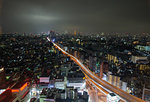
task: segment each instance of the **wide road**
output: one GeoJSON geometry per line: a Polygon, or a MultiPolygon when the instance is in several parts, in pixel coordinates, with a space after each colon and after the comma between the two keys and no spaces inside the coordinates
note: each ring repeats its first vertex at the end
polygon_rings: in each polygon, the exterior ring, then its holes
{"type": "Polygon", "coordinates": [[[112,92],[113,92],[118,95],[123,99],[130,102],[145,102],[145,101],[130,94],[124,91],[117,87],[112,85],[109,83],[105,81],[100,78],[86,67],[78,60],[80,59],[78,59],[72,55],[65,51],[52,41],[50,40],[51,39],[47,37],[47,40],[51,42],[55,47],[56,48],[61,51],[64,55],[67,55],[71,59],[78,65],[79,65],[83,73],[87,76],[95,83],[103,87],[104,88],[106,89],[104,90],[108,90],[112,92]]]}

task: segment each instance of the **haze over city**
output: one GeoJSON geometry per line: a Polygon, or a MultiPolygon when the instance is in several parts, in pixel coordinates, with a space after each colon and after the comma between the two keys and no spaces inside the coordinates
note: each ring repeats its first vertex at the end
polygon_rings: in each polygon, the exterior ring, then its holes
{"type": "Polygon", "coordinates": [[[75,29],[81,32],[87,33],[94,32],[92,33],[99,32],[150,32],[150,4],[149,0],[94,0],[60,0],[7,0],[3,0],[2,5],[2,24],[3,32],[45,32],[51,29],[55,30],[59,32],[69,31],[73,31],[75,29]]]}

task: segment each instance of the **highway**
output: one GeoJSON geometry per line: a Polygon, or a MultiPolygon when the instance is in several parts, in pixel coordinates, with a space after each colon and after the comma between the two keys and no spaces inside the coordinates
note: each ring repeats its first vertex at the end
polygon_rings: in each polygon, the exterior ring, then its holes
{"type": "Polygon", "coordinates": [[[104,80],[103,80],[98,76],[91,71],[80,62],[79,59],[78,59],[72,55],[65,51],[52,41],[51,42],[50,38],[47,37],[47,40],[52,43],[54,47],[60,51],[65,55],[69,57],[70,57],[70,59],[74,61],[77,65],[79,65],[82,71],[85,75],[86,76],[92,80],[91,82],[93,82],[93,84],[96,84],[105,90],[109,92],[112,92],[116,94],[124,100],[130,102],[145,102],[145,101],[130,94],[124,91],[117,87],[112,85],[104,80]]]}

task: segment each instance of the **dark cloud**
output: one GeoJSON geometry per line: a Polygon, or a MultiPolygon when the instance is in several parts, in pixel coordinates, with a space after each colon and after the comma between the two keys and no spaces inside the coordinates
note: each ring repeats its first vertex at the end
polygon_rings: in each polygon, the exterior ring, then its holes
{"type": "Polygon", "coordinates": [[[2,23],[2,20],[1,16],[2,12],[1,14],[2,10],[2,0],[0,0],[0,35],[2,32],[2,25],[1,27],[2,23]]]}
{"type": "Polygon", "coordinates": [[[83,32],[99,32],[103,31],[107,32],[111,31],[128,32],[149,32],[150,30],[150,9],[149,0],[4,0],[3,5],[3,11],[2,15],[3,19],[3,30],[6,32],[15,32],[13,31],[22,32],[38,32],[47,31],[51,29],[55,29],[59,31],[64,31],[66,30],[71,31],[75,29],[76,29],[83,32]]]}

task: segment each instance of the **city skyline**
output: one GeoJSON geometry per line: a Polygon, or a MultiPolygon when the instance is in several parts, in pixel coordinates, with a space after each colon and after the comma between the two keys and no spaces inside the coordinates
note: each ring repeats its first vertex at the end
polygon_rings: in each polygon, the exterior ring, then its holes
{"type": "Polygon", "coordinates": [[[107,102],[150,102],[150,18],[150,0],[73,0],[0,0],[0,80],[0,102],[77,102],[100,102],[98,101],[107,102]]]}
{"type": "Polygon", "coordinates": [[[144,102],[149,100],[150,78],[150,35],[144,35],[131,36],[129,33],[125,36],[121,36],[117,34],[110,36],[105,35],[95,36],[91,35],[87,36],[83,36],[79,35],[78,36],[67,34],[57,34],[52,31],[51,30],[50,34],[43,34],[39,35],[29,34],[2,34],[0,37],[0,47],[1,51],[0,62],[0,101],[3,100],[2,102],[7,102],[12,99],[15,102],[20,100],[24,102],[34,102],[34,100],[38,100],[41,102],[51,99],[56,100],[56,102],[60,102],[70,100],[85,100],[82,102],[91,102],[90,100],[97,102],[102,99],[105,102],[113,102],[114,99],[117,102],[125,100],[125,101],[144,102]],[[7,93],[9,97],[3,98],[7,93]],[[17,93],[16,97],[13,95],[17,93]]]}
{"type": "Polygon", "coordinates": [[[58,31],[58,32],[62,32],[66,31],[71,32],[75,30],[82,32],[85,34],[87,33],[94,32],[92,33],[99,32],[150,32],[150,5],[149,0],[130,0],[122,1],[118,0],[112,1],[97,0],[91,1],[87,0],[79,1],[80,0],[72,1],[67,0],[63,1],[59,1],[55,0],[56,1],[48,0],[43,1],[41,0],[36,0],[36,2],[33,0],[24,0],[26,1],[20,0],[15,0],[11,1],[7,0],[3,0],[2,17],[2,25],[3,33],[8,32],[44,32],[48,31],[52,29],[58,31]]]}

